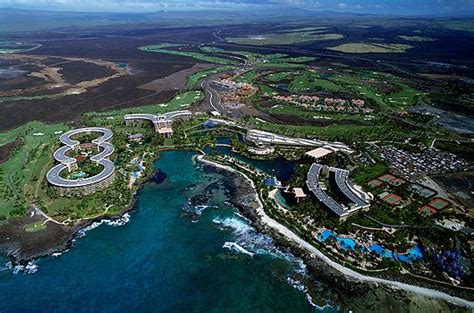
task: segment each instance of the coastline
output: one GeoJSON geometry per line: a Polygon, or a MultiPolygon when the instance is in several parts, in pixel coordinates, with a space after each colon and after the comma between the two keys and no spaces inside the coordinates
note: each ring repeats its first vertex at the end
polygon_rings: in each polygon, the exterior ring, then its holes
{"type": "MultiPolygon", "coordinates": [[[[13,264],[24,265],[32,261],[49,256],[55,253],[62,253],[72,248],[75,239],[81,236],[83,231],[95,223],[114,222],[122,219],[124,215],[135,210],[135,205],[139,191],[151,180],[156,171],[153,171],[151,175],[144,176],[142,181],[136,186],[128,203],[121,212],[108,215],[108,213],[88,219],[82,220],[73,226],[59,225],[51,221],[47,221],[48,227],[53,227],[54,229],[42,235],[40,239],[47,247],[39,247],[35,244],[37,240],[31,241],[27,239],[19,240],[10,243],[0,242],[0,255],[9,259],[13,264]],[[28,248],[30,246],[35,248],[28,248]]],[[[32,216],[28,214],[26,217],[16,218],[16,220],[10,223],[22,225],[32,216]]],[[[153,162],[160,157],[159,151],[152,161],[153,162]]],[[[41,233],[33,233],[33,235],[37,235],[41,233]]],[[[11,238],[4,238],[7,240],[11,238]]]]}
{"type": "MultiPolygon", "coordinates": [[[[376,285],[380,284],[401,291],[407,291],[424,296],[442,300],[467,308],[474,309],[474,302],[468,300],[463,298],[457,297],[441,291],[425,287],[422,287],[398,281],[364,275],[333,261],[317,248],[304,240],[291,230],[266,214],[264,207],[254,183],[247,175],[229,166],[206,160],[203,155],[197,155],[197,160],[211,166],[240,175],[248,182],[253,190],[253,197],[259,206],[254,209],[254,214],[246,214],[254,223],[260,226],[263,231],[270,232],[272,237],[279,237],[279,241],[287,242],[290,247],[293,245],[298,254],[310,254],[309,259],[317,259],[327,266],[331,268],[332,272],[336,272],[346,280],[350,282],[361,283],[376,285]]],[[[303,257],[307,263],[309,257],[303,257]]]]}
{"type": "MultiPolygon", "coordinates": [[[[196,154],[193,158],[207,165],[234,174],[244,180],[249,186],[248,194],[239,194],[240,199],[246,198],[240,203],[234,203],[259,231],[266,233],[274,239],[278,245],[288,248],[297,256],[301,257],[312,272],[322,275],[349,290],[353,291],[357,290],[362,292],[368,288],[380,288],[388,289],[390,293],[397,292],[402,293],[407,291],[430,298],[439,299],[458,306],[474,309],[474,302],[434,289],[397,281],[364,275],[333,261],[317,248],[304,240],[288,228],[266,214],[254,183],[246,174],[229,166],[206,160],[202,154],[196,154]],[[252,207],[250,203],[257,201],[258,207],[252,207]]],[[[95,223],[112,222],[119,220],[126,214],[134,210],[138,193],[153,177],[155,170],[151,175],[145,176],[141,182],[136,186],[129,203],[121,213],[108,216],[99,216],[70,227],[67,238],[56,239],[56,245],[35,254],[16,256],[12,254],[6,255],[13,264],[25,265],[34,260],[49,256],[54,253],[61,253],[70,249],[75,239],[82,235],[82,231],[95,223]]],[[[153,161],[160,159],[159,150],[153,161]]],[[[0,249],[6,251],[0,243],[0,249]]],[[[173,149],[160,149],[164,150],[175,150],[173,149]]],[[[50,236],[51,232],[44,236],[50,236]]]]}

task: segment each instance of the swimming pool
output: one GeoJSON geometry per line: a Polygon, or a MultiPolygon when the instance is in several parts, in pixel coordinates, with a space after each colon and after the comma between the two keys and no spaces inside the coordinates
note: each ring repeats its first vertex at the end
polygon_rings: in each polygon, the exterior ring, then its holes
{"type": "Polygon", "coordinates": [[[367,247],[359,243],[353,239],[348,237],[344,237],[338,236],[331,230],[325,229],[316,236],[319,241],[324,242],[330,239],[330,238],[334,238],[338,244],[341,248],[347,251],[353,251],[358,250],[363,253],[367,252],[372,253],[380,257],[400,261],[406,263],[411,263],[415,261],[421,260],[423,258],[423,254],[419,246],[415,245],[409,250],[404,254],[400,254],[392,251],[379,244],[373,244],[367,247]]]}

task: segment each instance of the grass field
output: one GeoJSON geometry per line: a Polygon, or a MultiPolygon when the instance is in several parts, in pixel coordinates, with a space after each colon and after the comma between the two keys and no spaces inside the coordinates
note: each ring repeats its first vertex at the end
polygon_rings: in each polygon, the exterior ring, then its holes
{"type": "Polygon", "coordinates": [[[302,43],[312,41],[319,41],[336,40],[344,38],[344,36],[340,34],[332,33],[317,33],[313,31],[302,31],[298,32],[292,32],[280,33],[266,34],[254,36],[242,37],[230,37],[225,39],[228,41],[234,43],[248,45],[288,45],[302,43]]]}
{"type": "Polygon", "coordinates": [[[252,83],[255,78],[259,75],[258,72],[259,71],[253,70],[249,71],[244,73],[244,74],[237,76],[234,80],[237,82],[252,83]]]}
{"type": "Polygon", "coordinates": [[[329,140],[350,142],[356,140],[373,140],[383,138],[392,139],[396,138],[399,140],[410,137],[412,135],[409,131],[381,123],[369,126],[349,124],[331,124],[328,126],[294,125],[270,123],[264,123],[254,118],[250,118],[248,122],[248,126],[259,129],[293,137],[310,138],[316,138],[329,140]]]}
{"type": "Polygon", "coordinates": [[[258,87],[260,94],[266,97],[270,97],[274,95],[275,95],[279,94],[276,92],[270,87],[264,84],[259,84],[258,87]]]}
{"type": "Polygon", "coordinates": [[[278,72],[272,73],[266,76],[265,78],[267,81],[277,83],[287,78],[292,76],[294,73],[295,72],[291,72],[281,71],[283,72],[278,72]]]}
{"type": "Polygon", "coordinates": [[[151,45],[140,47],[138,49],[145,52],[149,52],[169,54],[180,56],[191,57],[195,59],[200,61],[218,64],[231,65],[238,63],[232,60],[211,56],[206,55],[198,52],[187,51],[181,50],[175,50],[178,48],[184,48],[187,46],[175,44],[164,43],[162,44],[151,45]]]}
{"type": "Polygon", "coordinates": [[[290,91],[300,92],[314,90],[339,91],[343,90],[343,88],[329,80],[321,79],[319,74],[312,72],[308,71],[304,71],[303,73],[295,75],[292,81],[289,86],[290,91]]]}
{"type": "Polygon", "coordinates": [[[474,21],[470,20],[463,20],[461,21],[452,21],[444,23],[443,26],[449,29],[454,30],[465,31],[470,32],[474,32],[474,21]]]}
{"type": "Polygon", "coordinates": [[[328,47],[327,49],[340,52],[347,53],[361,54],[364,53],[405,53],[409,49],[413,47],[411,45],[401,44],[390,44],[368,43],[346,43],[336,46],[332,47],[328,47]]]}
{"type": "MultiPolygon", "coordinates": [[[[382,163],[377,163],[372,165],[366,166],[364,166],[357,168],[353,174],[353,178],[356,183],[362,185],[368,182],[369,181],[373,180],[385,173],[388,169],[388,168],[387,164],[380,162],[382,163]]],[[[378,181],[382,182],[381,180],[378,181]]]]}
{"type": "Polygon", "coordinates": [[[250,63],[254,66],[260,68],[280,68],[285,69],[304,68],[306,67],[305,63],[310,62],[316,60],[316,58],[303,56],[301,57],[289,57],[285,54],[262,54],[251,52],[246,51],[230,50],[226,50],[219,48],[211,46],[206,46],[200,48],[202,52],[213,53],[227,54],[229,55],[240,56],[246,59],[250,63]]]}
{"type": "Polygon", "coordinates": [[[47,228],[47,224],[42,222],[43,221],[38,221],[36,222],[35,222],[25,225],[24,228],[26,232],[38,232],[46,229],[47,228]]]}
{"type": "Polygon", "coordinates": [[[7,216],[13,212],[15,214],[20,214],[26,209],[27,203],[33,199],[45,174],[52,162],[52,155],[53,149],[57,144],[57,139],[61,133],[69,128],[63,124],[44,124],[40,122],[32,122],[3,134],[0,137],[0,144],[6,143],[18,137],[22,138],[23,142],[9,160],[0,165],[0,215],[7,216]]]}
{"type": "Polygon", "coordinates": [[[98,113],[89,113],[85,116],[94,116],[101,117],[102,121],[105,118],[123,118],[123,114],[140,113],[157,114],[169,112],[171,111],[182,110],[189,108],[192,105],[202,100],[204,96],[203,92],[199,90],[191,90],[177,95],[167,103],[150,105],[138,107],[122,109],[118,110],[102,112],[98,113]]]}
{"type": "Polygon", "coordinates": [[[224,66],[213,69],[207,70],[206,70],[198,72],[187,77],[186,86],[187,88],[191,88],[201,82],[203,79],[209,75],[211,75],[227,71],[231,71],[235,68],[232,66],[224,66]]]}
{"type": "Polygon", "coordinates": [[[406,41],[415,42],[432,42],[437,40],[438,39],[428,37],[416,36],[404,36],[402,35],[398,37],[406,41]]]}
{"type": "MultiPolygon", "coordinates": [[[[32,122],[0,135],[0,146],[21,137],[22,143],[10,159],[0,165],[0,216],[23,215],[28,205],[34,202],[38,203],[48,214],[55,216],[73,216],[77,218],[97,215],[104,211],[106,202],[104,200],[110,193],[102,193],[81,198],[69,198],[63,197],[51,198],[44,187],[45,175],[54,163],[52,156],[53,152],[59,145],[58,137],[71,127],[64,124],[46,124],[39,122],[32,122]]],[[[86,114],[85,119],[85,124],[100,125],[123,124],[123,115],[127,113],[163,113],[171,111],[184,109],[201,100],[203,96],[202,91],[189,91],[177,96],[165,104],[126,109],[100,113],[86,114]]],[[[119,129],[115,126],[114,133],[119,129]]]]}

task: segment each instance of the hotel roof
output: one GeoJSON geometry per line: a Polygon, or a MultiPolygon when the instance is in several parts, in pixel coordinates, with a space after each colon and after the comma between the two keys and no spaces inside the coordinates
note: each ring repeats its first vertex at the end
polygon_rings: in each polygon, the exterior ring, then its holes
{"type": "Polygon", "coordinates": [[[293,189],[294,193],[297,198],[301,198],[306,197],[306,195],[303,190],[302,188],[296,187],[294,188],[293,189]]]}
{"type": "Polygon", "coordinates": [[[319,148],[314,149],[305,153],[307,155],[316,159],[322,158],[323,157],[333,152],[334,151],[323,147],[319,147],[319,148]]]}
{"type": "Polygon", "coordinates": [[[106,128],[90,127],[68,131],[59,137],[60,141],[65,145],[54,151],[54,158],[60,163],[49,170],[46,176],[49,183],[56,186],[68,188],[75,187],[82,187],[100,182],[108,178],[114,173],[115,167],[113,162],[107,158],[114,152],[114,146],[107,141],[111,139],[113,135],[112,131],[106,128]],[[101,151],[97,154],[91,157],[90,160],[103,166],[103,170],[98,174],[94,176],[82,179],[73,180],[65,179],[60,176],[60,173],[71,165],[77,162],[77,160],[66,155],[69,151],[74,149],[79,146],[80,142],[71,138],[71,137],[83,133],[102,133],[102,135],[91,142],[101,148],[101,151]]]}

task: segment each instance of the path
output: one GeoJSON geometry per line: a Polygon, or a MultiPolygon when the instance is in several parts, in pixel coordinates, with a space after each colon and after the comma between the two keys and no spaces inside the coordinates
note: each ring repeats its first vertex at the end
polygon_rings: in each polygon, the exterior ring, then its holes
{"type": "Polygon", "coordinates": [[[198,156],[199,160],[217,167],[241,174],[251,185],[255,192],[255,199],[258,203],[258,207],[256,210],[260,218],[262,223],[273,229],[290,240],[294,242],[336,270],[348,277],[359,281],[384,284],[395,288],[415,293],[428,297],[444,300],[467,308],[474,309],[474,302],[447,294],[437,290],[417,286],[395,281],[388,280],[376,277],[367,276],[353,270],[345,267],[338,263],[332,260],[312,245],[302,239],[294,232],[270,217],[265,213],[262,201],[261,201],[254,183],[247,175],[228,166],[220,164],[204,159],[203,156],[198,156]]]}

